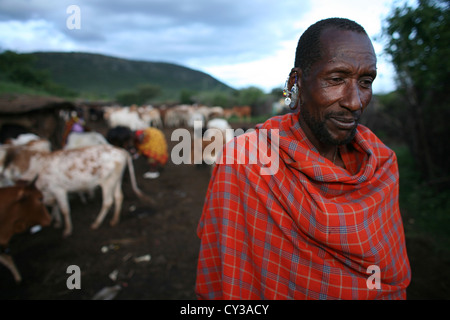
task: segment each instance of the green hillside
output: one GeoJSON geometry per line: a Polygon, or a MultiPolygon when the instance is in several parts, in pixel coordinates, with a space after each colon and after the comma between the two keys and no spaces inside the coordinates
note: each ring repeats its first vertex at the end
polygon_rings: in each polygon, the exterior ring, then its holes
{"type": "Polygon", "coordinates": [[[30,53],[34,58],[34,68],[41,70],[47,70],[50,74],[52,80],[58,84],[79,92],[83,96],[114,98],[119,92],[134,90],[140,85],[147,84],[159,86],[162,91],[161,99],[178,99],[181,91],[232,91],[233,89],[205,73],[201,72],[178,65],[167,63],[128,60],[96,54],[82,53],[40,52],[30,53]]]}

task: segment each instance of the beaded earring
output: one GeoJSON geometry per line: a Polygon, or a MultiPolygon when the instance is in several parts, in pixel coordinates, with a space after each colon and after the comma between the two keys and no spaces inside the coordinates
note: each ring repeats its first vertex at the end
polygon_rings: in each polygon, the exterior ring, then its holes
{"type": "Polygon", "coordinates": [[[283,96],[285,96],[285,105],[289,107],[292,111],[296,108],[296,104],[299,97],[299,92],[297,84],[297,74],[295,74],[295,82],[290,91],[288,87],[288,86],[290,78],[290,75],[286,81],[283,91],[283,96]]]}

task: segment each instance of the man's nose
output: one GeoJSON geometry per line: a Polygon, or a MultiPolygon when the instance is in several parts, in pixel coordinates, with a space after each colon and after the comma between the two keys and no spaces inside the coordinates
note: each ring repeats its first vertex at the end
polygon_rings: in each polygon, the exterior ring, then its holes
{"type": "Polygon", "coordinates": [[[357,81],[349,81],[344,88],[344,92],[343,97],[341,101],[341,106],[347,109],[352,112],[358,111],[362,111],[362,105],[361,92],[357,81]]]}

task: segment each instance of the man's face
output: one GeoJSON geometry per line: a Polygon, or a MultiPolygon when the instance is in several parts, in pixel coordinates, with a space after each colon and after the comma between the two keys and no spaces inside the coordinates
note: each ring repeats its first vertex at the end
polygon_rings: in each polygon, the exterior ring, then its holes
{"type": "Polygon", "coordinates": [[[360,116],[371,100],[372,94],[372,83],[376,76],[376,56],[369,38],[365,35],[350,31],[333,29],[329,28],[323,31],[321,36],[322,50],[322,59],[311,66],[309,74],[300,76],[300,89],[301,99],[303,103],[300,110],[301,124],[306,124],[305,133],[316,142],[326,145],[336,145],[349,143],[354,137],[360,116]]]}

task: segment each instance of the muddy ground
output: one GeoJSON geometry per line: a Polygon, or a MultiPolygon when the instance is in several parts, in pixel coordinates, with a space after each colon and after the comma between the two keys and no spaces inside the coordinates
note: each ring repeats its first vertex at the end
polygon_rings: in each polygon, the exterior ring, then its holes
{"type": "MultiPolygon", "coordinates": [[[[138,184],[142,190],[157,199],[157,205],[149,206],[138,199],[131,190],[128,172],[123,177],[124,200],[120,224],[115,227],[109,226],[110,213],[97,231],[89,228],[101,207],[101,193],[98,189],[94,198],[84,205],[77,195],[71,195],[70,200],[74,230],[72,236],[63,240],[61,229],[47,227],[34,234],[28,233],[17,235],[12,239],[10,248],[23,279],[22,283],[16,285],[7,269],[0,264],[0,299],[7,300],[90,300],[103,288],[119,285],[121,289],[114,298],[120,300],[180,300],[195,299],[194,287],[199,243],[196,232],[210,176],[210,168],[187,165],[175,165],[169,161],[158,179],[146,179],[142,176],[147,170],[145,159],[139,158],[134,163],[138,184]],[[66,271],[70,265],[79,266],[81,273],[81,289],[68,289],[67,281],[71,274],[66,271]]],[[[426,238],[416,239],[407,242],[413,273],[413,281],[408,292],[408,299],[449,299],[448,259],[433,254],[432,245],[426,238]]],[[[170,149],[176,142],[170,142],[171,130],[165,130],[170,149]]]]}

